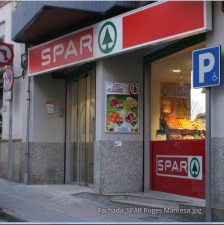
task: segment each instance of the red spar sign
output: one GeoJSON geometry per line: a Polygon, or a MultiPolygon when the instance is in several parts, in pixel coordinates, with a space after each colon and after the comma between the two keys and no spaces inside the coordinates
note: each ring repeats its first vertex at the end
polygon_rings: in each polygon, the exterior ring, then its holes
{"type": "Polygon", "coordinates": [[[140,48],[172,40],[194,35],[211,29],[209,21],[211,21],[210,14],[210,2],[204,1],[187,1],[183,2],[173,1],[158,1],[157,3],[147,5],[138,9],[98,23],[83,29],[79,30],[29,49],[28,58],[28,70],[29,76],[40,74],[87,62],[134,49],[140,48]]]}
{"type": "Polygon", "coordinates": [[[202,179],[202,157],[200,156],[185,156],[165,155],[157,155],[156,158],[157,169],[156,172],[157,176],[161,176],[174,177],[192,179],[202,179]]]}
{"type": "Polygon", "coordinates": [[[76,32],[66,36],[47,43],[39,46],[34,47],[31,49],[29,49],[29,74],[36,74],[37,72],[48,71],[59,68],[65,67],[73,64],[77,62],[81,62],[93,58],[93,29],[89,28],[80,32],[76,32]]]}

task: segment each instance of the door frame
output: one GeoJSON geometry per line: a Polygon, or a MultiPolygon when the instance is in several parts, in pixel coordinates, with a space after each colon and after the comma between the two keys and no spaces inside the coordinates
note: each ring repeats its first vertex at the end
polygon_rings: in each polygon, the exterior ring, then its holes
{"type": "MultiPolygon", "coordinates": [[[[85,77],[94,72],[95,74],[95,80],[96,78],[96,62],[92,62],[86,64],[82,66],[78,66],[73,68],[68,69],[66,73],[64,75],[66,79],[67,92],[66,93],[66,124],[65,145],[65,167],[64,165],[65,171],[65,183],[68,184],[74,183],[72,179],[72,160],[71,132],[71,128],[72,100],[72,95],[71,97],[72,89],[72,82],[77,80],[83,77],[85,77]]],[[[90,187],[94,185],[90,184],[89,184],[90,187]]]]}

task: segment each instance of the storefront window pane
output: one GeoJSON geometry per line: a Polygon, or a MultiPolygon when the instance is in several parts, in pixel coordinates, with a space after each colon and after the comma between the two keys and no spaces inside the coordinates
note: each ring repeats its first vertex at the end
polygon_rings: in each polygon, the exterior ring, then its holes
{"type": "Polygon", "coordinates": [[[202,89],[193,89],[192,86],[191,72],[192,68],[192,51],[204,47],[204,42],[175,53],[156,61],[151,64],[151,140],[188,140],[205,138],[205,91],[202,89]]]}
{"type": "Polygon", "coordinates": [[[192,51],[198,49],[205,48],[204,42],[200,44],[190,47],[151,63],[151,131],[150,154],[150,188],[153,190],[187,196],[204,199],[205,197],[205,139],[206,135],[205,120],[205,91],[202,89],[192,89],[192,82],[191,74],[192,66],[192,51]]]}

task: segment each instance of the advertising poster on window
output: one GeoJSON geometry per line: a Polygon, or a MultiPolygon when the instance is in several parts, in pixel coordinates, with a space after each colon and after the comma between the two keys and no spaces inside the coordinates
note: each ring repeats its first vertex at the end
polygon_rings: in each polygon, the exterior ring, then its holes
{"type": "Polygon", "coordinates": [[[106,82],[106,96],[107,100],[106,111],[106,132],[110,132],[114,133],[118,132],[125,133],[139,133],[139,120],[138,116],[139,110],[138,105],[139,87],[138,83],[110,82],[106,82]]]}
{"type": "Polygon", "coordinates": [[[177,118],[185,118],[189,119],[191,114],[190,103],[190,87],[188,86],[179,86],[175,84],[166,84],[162,83],[161,86],[161,93],[160,97],[161,107],[161,115],[166,116],[177,118]]]}

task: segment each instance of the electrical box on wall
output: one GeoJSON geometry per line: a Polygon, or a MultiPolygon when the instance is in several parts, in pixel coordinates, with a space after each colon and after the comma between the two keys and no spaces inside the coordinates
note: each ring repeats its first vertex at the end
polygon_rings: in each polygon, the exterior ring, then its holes
{"type": "Polygon", "coordinates": [[[123,146],[122,145],[122,141],[115,141],[114,144],[114,146],[119,147],[123,146]]]}

